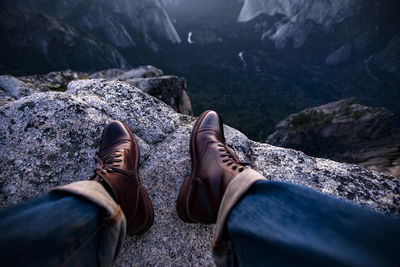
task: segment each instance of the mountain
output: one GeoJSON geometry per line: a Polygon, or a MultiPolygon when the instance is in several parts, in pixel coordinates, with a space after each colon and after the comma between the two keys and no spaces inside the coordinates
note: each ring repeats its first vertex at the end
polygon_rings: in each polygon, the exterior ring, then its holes
{"type": "Polygon", "coordinates": [[[267,143],[284,147],[300,150],[309,155],[332,159],[337,161],[358,164],[364,167],[375,170],[388,173],[395,176],[400,177],[400,133],[393,128],[390,122],[390,113],[386,108],[378,107],[368,107],[355,102],[355,100],[350,98],[307,109],[295,114],[291,115],[276,125],[275,131],[267,139],[267,143]]]}
{"type": "MultiPolygon", "coordinates": [[[[206,30],[215,34],[219,40],[232,37],[242,43],[251,39],[254,46],[262,46],[266,50],[275,50],[277,58],[294,61],[298,63],[335,65],[350,61],[359,60],[384,47],[393,36],[400,32],[400,20],[396,14],[400,7],[399,1],[389,0],[340,0],[336,1],[322,0],[254,0],[232,1],[225,0],[207,1],[191,0],[187,1],[171,0],[163,0],[164,4],[176,23],[176,27],[181,31],[188,30],[192,32],[192,39],[196,37],[196,31],[206,30]]],[[[202,33],[198,33],[198,38],[201,39],[202,33]]]]}
{"type": "Polygon", "coordinates": [[[131,54],[139,55],[144,51],[148,53],[157,52],[165,46],[178,43],[180,39],[168,15],[159,0],[140,0],[136,1],[122,0],[111,1],[99,0],[63,0],[59,1],[41,0],[5,0],[0,3],[0,35],[1,71],[16,74],[23,74],[61,70],[69,68],[82,71],[93,71],[113,67],[126,68],[135,61],[123,53],[129,49],[131,54]]]}
{"type": "MultiPolygon", "coordinates": [[[[398,33],[390,40],[383,50],[365,60],[365,65],[367,69],[368,66],[368,72],[370,72],[368,65],[372,60],[373,66],[381,71],[388,73],[394,76],[398,80],[400,80],[400,33],[398,33]]],[[[376,80],[377,78],[370,73],[370,76],[376,80]]]]}
{"type": "Polygon", "coordinates": [[[306,41],[308,36],[314,32],[321,31],[328,32],[336,24],[341,22],[347,18],[355,15],[359,13],[364,0],[339,0],[335,1],[323,0],[316,1],[312,0],[274,0],[270,1],[258,0],[245,0],[238,18],[238,22],[247,22],[261,15],[268,17],[263,22],[261,35],[261,39],[268,38],[275,42],[276,48],[285,48],[290,38],[292,40],[292,44],[294,48],[300,48],[306,41]]]}
{"type": "Polygon", "coordinates": [[[265,140],[274,130],[275,125],[289,115],[307,108],[350,97],[367,106],[384,106],[395,115],[390,118],[395,127],[400,127],[400,85],[399,64],[400,2],[396,0],[297,0],[162,0],[113,1],[99,0],[62,0],[58,1],[42,0],[5,0],[0,3],[0,73],[6,74],[23,75],[69,69],[77,71],[94,72],[102,69],[115,68],[127,69],[133,66],[150,64],[159,66],[168,73],[176,73],[188,80],[188,91],[191,96],[194,114],[198,114],[206,109],[215,109],[225,117],[227,122],[239,129],[255,140],[265,140]]]}
{"type": "Polygon", "coordinates": [[[272,42],[277,49],[292,48],[305,56],[296,55],[297,59],[305,63],[335,65],[365,57],[372,52],[381,49],[396,34],[400,31],[399,20],[395,13],[400,9],[398,1],[366,0],[340,0],[336,1],[322,0],[303,0],[299,1],[275,0],[271,1],[257,0],[246,0],[238,17],[238,22],[245,22],[257,21],[253,28],[258,38],[268,44],[272,42]],[[312,49],[313,53],[303,53],[312,49]]]}
{"type": "Polygon", "coordinates": [[[127,67],[128,63],[118,50],[107,44],[100,42],[90,35],[84,35],[74,28],[65,24],[54,18],[41,13],[24,13],[17,11],[10,12],[2,10],[0,18],[0,70],[2,73],[23,74],[32,74],[36,72],[41,73],[50,70],[64,69],[69,68],[77,70],[93,70],[116,66],[127,67]]]}
{"type": "MultiPolygon", "coordinates": [[[[196,118],[176,113],[172,108],[155,98],[124,82],[89,79],[70,82],[66,92],[43,92],[27,96],[0,107],[0,204],[1,208],[36,197],[57,186],[87,179],[92,176],[95,166],[93,158],[98,148],[101,133],[106,123],[116,119],[124,121],[130,128],[137,139],[140,150],[139,174],[142,185],[149,193],[156,215],[153,227],[142,236],[126,238],[116,263],[117,266],[152,266],[156,265],[175,266],[213,266],[210,246],[213,230],[213,225],[196,225],[182,223],[176,212],[176,199],[182,182],[190,173],[191,165],[189,151],[190,135],[196,118]]],[[[252,162],[255,169],[271,180],[289,182],[307,187],[368,208],[396,216],[400,215],[400,182],[398,178],[365,169],[355,165],[344,164],[324,159],[310,157],[301,152],[252,141],[243,134],[228,126],[223,126],[227,142],[233,145],[241,159],[252,162]]]]}
{"type": "Polygon", "coordinates": [[[171,52],[172,56],[156,63],[168,72],[176,72],[188,79],[188,89],[193,101],[194,114],[198,114],[205,108],[215,109],[222,113],[229,123],[257,140],[265,140],[274,130],[274,126],[290,114],[299,112],[303,109],[346,98],[353,97],[360,103],[370,106],[385,106],[395,115],[391,119],[395,128],[400,126],[400,77],[398,72],[400,20],[397,14],[400,12],[400,2],[395,0],[340,0],[336,1],[320,0],[254,0],[236,1],[220,0],[203,2],[194,0],[184,1],[165,0],[164,2],[178,32],[185,41],[175,47],[171,52]]]}

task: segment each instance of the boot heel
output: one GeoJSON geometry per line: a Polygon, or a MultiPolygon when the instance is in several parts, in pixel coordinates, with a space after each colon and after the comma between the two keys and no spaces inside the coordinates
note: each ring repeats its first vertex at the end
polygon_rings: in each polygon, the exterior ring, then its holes
{"type": "Polygon", "coordinates": [[[186,177],[181,187],[181,189],[178,196],[176,207],[179,218],[183,221],[187,223],[194,223],[189,217],[187,213],[186,204],[186,198],[188,191],[189,185],[190,187],[190,182],[191,178],[190,177],[186,177]]]}

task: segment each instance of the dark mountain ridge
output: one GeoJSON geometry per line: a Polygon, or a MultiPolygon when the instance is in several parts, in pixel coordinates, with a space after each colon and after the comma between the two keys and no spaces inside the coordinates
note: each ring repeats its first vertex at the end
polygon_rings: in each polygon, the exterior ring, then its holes
{"type": "Polygon", "coordinates": [[[215,12],[209,15],[203,13],[194,15],[175,6],[180,4],[187,7],[196,3],[198,8],[203,4],[198,1],[177,1],[166,6],[182,39],[191,32],[191,42],[183,42],[170,54],[175,55],[183,55],[178,59],[170,58],[157,64],[162,68],[179,73],[187,78],[195,115],[206,107],[216,109],[225,116],[228,122],[257,140],[264,140],[280,120],[292,113],[298,112],[306,108],[349,97],[355,97],[357,101],[370,106],[384,106],[394,113],[392,120],[396,126],[400,126],[400,83],[397,66],[400,56],[398,37],[400,30],[400,22],[397,15],[400,10],[400,2],[391,0],[385,1],[370,0],[350,1],[278,1],[246,0],[245,2],[220,0],[211,5],[215,12]],[[255,3],[254,14],[242,15],[247,3],[255,3]],[[277,42],[276,36],[282,30],[284,34],[281,43],[277,42]],[[228,3],[225,7],[221,3],[228,3]]]}
{"type": "Polygon", "coordinates": [[[397,15],[400,10],[400,2],[392,0],[318,1],[248,0],[244,1],[212,0],[205,1],[191,0],[184,1],[164,0],[169,16],[159,0],[126,1],[85,0],[59,1],[39,0],[15,1],[7,0],[0,3],[0,72],[21,75],[67,69],[89,72],[110,68],[128,68],[133,65],[157,65],[169,73],[175,73],[188,79],[188,91],[192,98],[194,113],[198,114],[205,109],[215,109],[223,115],[227,122],[257,140],[265,140],[276,124],[288,115],[310,107],[345,98],[354,97],[363,104],[371,106],[384,106],[394,113],[392,120],[396,126],[400,126],[400,76],[398,67],[400,55],[400,23],[397,15]]]}
{"type": "Polygon", "coordinates": [[[67,0],[59,1],[39,0],[15,1],[5,0],[0,3],[0,44],[2,72],[12,74],[22,74],[39,73],[70,68],[75,70],[86,71],[94,71],[107,68],[116,67],[128,68],[135,60],[131,58],[128,61],[121,51],[127,49],[133,50],[136,56],[142,51],[158,52],[166,44],[180,43],[180,39],[161,3],[157,0],[142,0],[138,1],[120,0],[115,1],[93,0],[67,0]]]}

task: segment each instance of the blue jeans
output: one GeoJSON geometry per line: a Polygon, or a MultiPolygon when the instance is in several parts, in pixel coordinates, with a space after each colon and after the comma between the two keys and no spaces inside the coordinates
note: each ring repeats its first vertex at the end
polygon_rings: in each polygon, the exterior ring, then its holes
{"type": "Polygon", "coordinates": [[[42,197],[1,211],[0,232],[1,232],[0,245],[0,261],[2,266],[60,266],[66,263],[70,266],[93,266],[97,265],[97,260],[95,256],[97,253],[97,246],[101,229],[101,225],[102,211],[94,204],[82,198],[61,193],[49,193],[42,197]]]}
{"type": "MultiPolygon", "coordinates": [[[[228,214],[227,227],[232,243],[236,264],[253,266],[276,265],[334,265],[387,266],[399,264],[398,250],[400,243],[400,225],[399,221],[341,201],[300,186],[280,182],[260,181],[253,184],[243,197],[228,214]]],[[[114,211],[110,213],[104,207],[104,203],[115,204],[101,199],[109,197],[104,189],[96,182],[80,182],[79,187],[74,182],[68,190],[52,192],[40,198],[0,211],[0,263],[4,266],[89,266],[103,265],[110,266],[115,259],[125,234],[124,217],[113,216],[114,211]],[[90,200],[74,191],[76,188],[87,193],[96,191],[100,196],[96,201],[90,200]]]]}
{"type": "Polygon", "coordinates": [[[111,266],[116,258],[125,235],[126,225],[125,219],[119,207],[99,183],[92,181],[82,181],[58,188],[40,198],[16,205],[0,211],[0,266],[111,266]]]}
{"type": "Polygon", "coordinates": [[[227,222],[228,233],[231,239],[236,262],[240,265],[257,266],[330,266],[400,266],[400,221],[342,201],[301,186],[281,182],[265,181],[257,181],[247,192],[230,213],[227,222]]]}

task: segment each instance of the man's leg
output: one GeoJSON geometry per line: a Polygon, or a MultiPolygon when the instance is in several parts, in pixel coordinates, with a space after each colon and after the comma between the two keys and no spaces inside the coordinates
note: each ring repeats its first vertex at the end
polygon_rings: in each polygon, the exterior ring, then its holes
{"type": "Polygon", "coordinates": [[[393,219],[388,218],[300,186],[268,181],[261,175],[253,170],[246,168],[246,164],[240,161],[233,149],[225,142],[222,120],[215,111],[206,111],[198,119],[191,134],[190,151],[192,163],[191,175],[184,180],[177,201],[177,213],[184,222],[193,223],[216,223],[216,231],[212,242],[214,260],[217,265],[230,266],[239,263],[243,265],[363,265],[394,265],[398,263],[396,252],[400,242],[400,222],[393,219]]]}
{"type": "Polygon", "coordinates": [[[373,212],[363,208],[328,196],[304,187],[281,182],[263,181],[257,181],[231,211],[228,217],[227,226],[233,249],[239,264],[253,266],[261,266],[267,263],[272,266],[299,265],[340,265],[363,266],[398,266],[400,258],[398,251],[400,243],[400,221],[373,212]]]}
{"type": "Polygon", "coordinates": [[[95,157],[96,165],[95,172],[90,181],[82,181],[59,187],[43,197],[0,212],[0,264],[15,266],[60,266],[91,266],[95,265],[106,266],[111,266],[116,257],[122,242],[126,233],[132,235],[142,234],[150,228],[153,222],[154,215],[152,205],[146,190],[141,186],[138,177],[139,148],[133,133],[122,121],[112,121],[104,128],[98,152],[95,157]]]}
{"type": "Polygon", "coordinates": [[[125,219],[119,208],[100,184],[93,181],[86,181],[69,185],[70,188],[76,187],[90,195],[95,194],[95,198],[90,200],[82,196],[60,191],[51,192],[37,199],[0,211],[0,263],[5,266],[110,266],[115,258],[125,235],[125,219]],[[111,213],[120,214],[123,216],[116,216],[111,213]],[[99,199],[99,204],[94,201],[99,199]]]}

